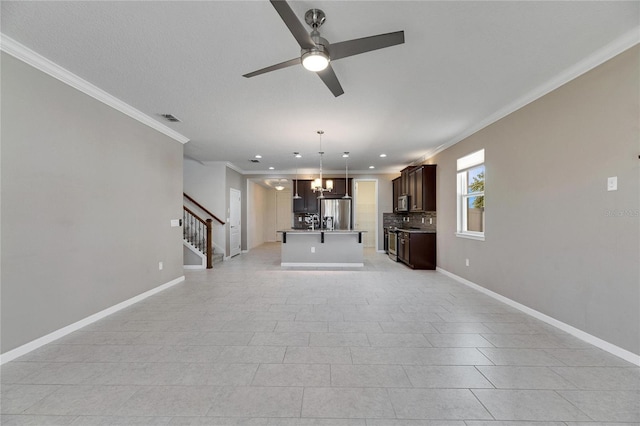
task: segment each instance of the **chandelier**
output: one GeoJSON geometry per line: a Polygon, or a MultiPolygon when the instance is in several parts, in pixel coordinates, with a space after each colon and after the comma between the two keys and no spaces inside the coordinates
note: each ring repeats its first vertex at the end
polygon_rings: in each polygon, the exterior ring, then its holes
{"type": "Polygon", "coordinates": [[[333,180],[325,180],[326,188],[323,187],[323,178],[322,161],[324,152],[322,150],[322,136],[325,132],[322,130],[318,130],[317,133],[319,135],[320,143],[320,152],[319,150],[320,158],[320,164],[319,177],[312,181],[311,186],[314,193],[321,193],[317,198],[324,198],[324,192],[331,192],[333,189],[333,180]]]}

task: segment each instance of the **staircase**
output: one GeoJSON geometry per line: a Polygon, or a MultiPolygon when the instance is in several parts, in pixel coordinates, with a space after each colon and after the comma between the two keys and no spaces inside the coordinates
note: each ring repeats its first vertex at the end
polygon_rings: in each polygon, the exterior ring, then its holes
{"type": "Polygon", "coordinates": [[[193,210],[185,205],[183,207],[183,243],[187,251],[185,251],[185,268],[200,269],[204,268],[211,269],[214,263],[222,262],[225,256],[221,253],[215,253],[215,248],[212,239],[212,229],[215,221],[222,225],[226,224],[187,194],[183,193],[185,199],[189,201],[192,206],[193,210]],[[199,209],[201,213],[196,213],[194,209],[199,209]],[[205,219],[201,216],[210,216],[205,219]],[[188,257],[192,261],[187,261],[188,257]]]}

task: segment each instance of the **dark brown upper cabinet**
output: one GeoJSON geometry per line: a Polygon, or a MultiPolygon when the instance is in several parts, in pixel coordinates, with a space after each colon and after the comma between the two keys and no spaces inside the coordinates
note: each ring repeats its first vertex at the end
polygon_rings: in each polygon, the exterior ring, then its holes
{"type": "Polygon", "coordinates": [[[329,178],[327,179],[323,179],[326,188],[326,180],[330,179],[334,181],[333,182],[334,187],[332,191],[324,194],[326,198],[340,198],[346,195],[346,190],[348,185],[349,191],[349,195],[353,197],[352,188],[352,180],[350,177],[347,184],[346,178],[329,178]]]}
{"type": "MultiPolygon", "coordinates": [[[[312,180],[297,180],[297,189],[298,195],[302,198],[293,200],[293,213],[308,213],[313,214],[318,213],[318,208],[317,195],[311,188],[312,180]]],[[[296,188],[296,180],[293,181],[294,187],[294,195],[296,188]]]]}
{"type": "Polygon", "coordinates": [[[409,175],[411,171],[412,171],[414,167],[413,166],[409,166],[402,170],[401,169],[400,186],[401,193],[398,195],[410,195],[410,179],[409,175]]]}
{"type": "Polygon", "coordinates": [[[421,211],[436,211],[436,165],[423,165],[413,168],[408,174],[408,193],[410,197],[410,211],[420,212],[421,211]]]}
{"type": "Polygon", "coordinates": [[[402,193],[402,179],[403,178],[399,177],[397,178],[392,180],[393,189],[392,194],[393,192],[392,198],[393,196],[393,212],[396,213],[398,212],[398,197],[403,194],[402,193]]]}

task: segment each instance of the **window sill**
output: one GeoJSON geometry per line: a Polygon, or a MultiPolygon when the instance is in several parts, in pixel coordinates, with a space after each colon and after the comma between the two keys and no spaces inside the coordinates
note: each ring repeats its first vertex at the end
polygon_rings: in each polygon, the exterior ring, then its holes
{"type": "Polygon", "coordinates": [[[485,241],[485,239],[484,235],[480,234],[476,234],[466,233],[456,232],[455,234],[457,237],[475,240],[481,241],[485,241]]]}

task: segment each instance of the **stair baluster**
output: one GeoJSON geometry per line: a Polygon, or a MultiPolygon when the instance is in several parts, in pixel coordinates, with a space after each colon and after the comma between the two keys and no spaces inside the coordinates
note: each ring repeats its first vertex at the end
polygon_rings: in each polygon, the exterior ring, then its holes
{"type": "Polygon", "coordinates": [[[187,241],[199,251],[206,256],[207,262],[207,270],[212,268],[213,249],[211,235],[212,233],[212,219],[203,220],[187,207],[183,205],[183,239],[187,241]]]}

